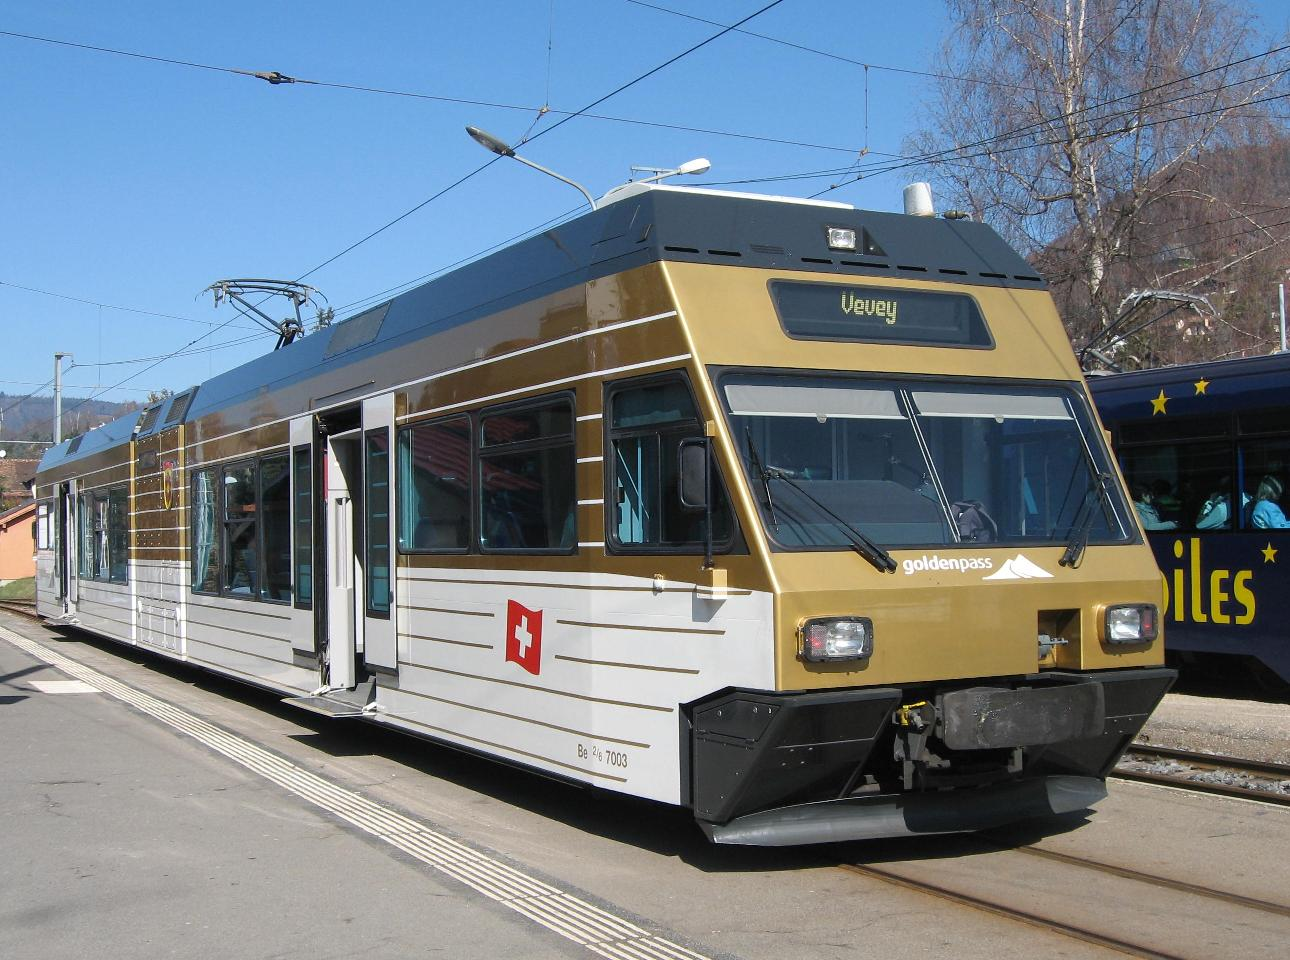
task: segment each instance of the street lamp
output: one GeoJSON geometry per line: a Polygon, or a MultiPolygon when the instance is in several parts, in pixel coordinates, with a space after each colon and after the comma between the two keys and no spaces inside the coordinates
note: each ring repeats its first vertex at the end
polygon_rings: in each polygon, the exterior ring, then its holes
{"type": "Polygon", "coordinates": [[[586,188],[574,181],[517,154],[514,149],[503,141],[474,126],[467,126],[466,131],[474,140],[486,149],[500,156],[514,159],[523,164],[550,176],[573,187],[582,193],[593,210],[597,209],[596,201],[586,188]]]}

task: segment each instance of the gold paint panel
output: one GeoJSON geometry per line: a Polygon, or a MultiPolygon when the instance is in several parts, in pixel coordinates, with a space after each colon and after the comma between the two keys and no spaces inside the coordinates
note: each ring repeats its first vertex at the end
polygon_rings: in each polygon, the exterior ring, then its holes
{"type": "MultiPolygon", "coordinates": [[[[1162,603],[1161,579],[1148,549],[1139,545],[1089,547],[1079,570],[1059,567],[1060,547],[1026,548],[1027,557],[1054,576],[1048,579],[985,582],[986,570],[881,574],[855,553],[780,553],[774,558],[783,589],[777,607],[777,673],[781,689],[898,684],[929,680],[1030,674],[1039,670],[1037,637],[1040,610],[1079,610],[1083,621],[1080,642],[1063,666],[1081,670],[1160,665],[1163,661],[1163,642],[1121,647],[1100,645],[1092,618],[1098,605],[1106,603],[1162,603]],[[874,622],[874,655],[857,670],[852,664],[805,664],[798,657],[796,632],[801,619],[824,616],[865,616],[874,622]]],[[[955,556],[990,557],[995,572],[1018,551],[1014,549],[955,549],[955,556]]],[[[897,562],[922,557],[921,551],[892,551],[897,562]]]]}
{"type": "Polygon", "coordinates": [[[738,365],[896,373],[1014,377],[1076,381],[1083,379],[1050,295],[1044,290],[1025,290],[876,277],[848,278],[788,270],[736,269],[710,264],[668,263],[666,268],[697,353],[704,364],[738,365]],[[767,288],[772,279],[831,283],[843,289],[858,285],[948,292],[971,295],[980,305],[996,342],[993,350],[790,339],[783,331],[767,288]]]}

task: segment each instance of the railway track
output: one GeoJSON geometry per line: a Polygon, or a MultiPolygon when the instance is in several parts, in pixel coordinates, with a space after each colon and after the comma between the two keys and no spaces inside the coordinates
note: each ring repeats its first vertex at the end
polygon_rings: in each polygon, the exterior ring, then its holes
{"type": "MultiPolygon", "coordinates": [[[[1279,903],[1032,845],[1019,845],[1008,840],[1006,830],[957,838],[961,842],[977,849],[965,851],[968,860],[982,859],[969,870],[935,869],[935,876],[928,876],[928,861],[884,864],[839,864],[845,871],[995,916],[1143,960],[1185,960],[1206,954],[1193,953],[1188,946],[1150,926],[1135,925],[1136,920],[1091,912],[1061,915],[1048,906],[1038,910],[1032,897],[1004,895],[993,881],[1002,873],[1015,873],[1014,890],[1033,893],[1035,882],[1019,860],[994,861],[990,856],[1018,856],[1051,864],[1053,870],[1101,875],[1105,882],[1125,881],[1154,888],[1156,897],[1181,896],[1177,909],[1194,908],[1197,898],[1212,905],[1209,910],[1234,911],[1237,917],[1246,911],[1290,921],[1290,905],[1279,903]]],[[[1055,890],[1090,889],[1090,878],[1074,879],[1056,873],[1050,883],[1055,890]]],[[[1060,902],[1061,897],[1041,898],[1040,903],[1060,902]]],[[[1128,897],[1125,903],[1138,903],[1140,898],[1128,897]]]]}
{"type": "MultiPolygon", "coordinates": [[[[1106,923],[1058,919],[1052,910],[1029,909],[1023,904],[953,878],[930,879],[919,875],[927,865],[920,864],[881,866],[869,864],[839,864],[845,871],[1033,927],[1055,934],[1105,948],[1124,955],[1152,960],[1183,960],[1189,955],[1186,951],[1172,952],[1168,947],[1158,947],[1149,942],[1153,937],[1136,938],[1112,917],[1104,918],[1106,923]]],[[[980,855],[1009,852],[1132,882],[1242,910],[1249,910],[1290,920],[1290,906],[1139,871],[1129,868],[1033,846],[1015,846],[985,833],[974,837],[981,845],[980,855]]]]}
{"type": "Polygon", "coordinates": [[[1244,799],[1290,807],[1290,793],[1284,785],[1290,783],[1290,765],[1265,762],[1134,743],[1126,753],[1112,775],[1120,779],[1173,787],[1210,794],[1244,799]],[[1214,774],[1220,775],[1224,779],[1214,779],[1214,774]],[[1151,765],[1150,770],[1141,767],[1147,764],[1151,765]],[[1170,765],[1162,769],[1161,763],[1170,765]]]}
{"type": "Polygon", "coordinates": [[[36,618],[35,601],[11,600],[0,600],[0,609],[20,614],[34,619],[36,618]]]}
{"type": "Polygon", "coordinates": [[[1033,926],[1045,931],[1103,947],[1128,956],[1139,957],[1145,960],[1186,960],[1177,954],[1162,952],[1107,933],[1103,933],[1078,924],[1068,923],[1036,911],[1030,911],[1013,904],[999,902],[995,899],[954,888],[949,885],[924,879],[886,868],[860,864],[842,864],[842,870],[996,916],[1033,926]]]}

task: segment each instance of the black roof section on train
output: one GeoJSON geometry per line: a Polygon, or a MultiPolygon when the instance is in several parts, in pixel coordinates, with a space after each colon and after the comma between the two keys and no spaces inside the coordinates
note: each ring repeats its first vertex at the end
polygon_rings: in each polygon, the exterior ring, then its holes
{"type": "MultiPolygon", "coordinates": [[[[845,205],[660,186],[628,193],[586,214],[443,275],[388,302],[230,370],[175,398],[185,404],[183,420],[193,420],[275,389],[411,343],[422,338],[569,287],[662,260],[832,274],[856,278],[877,277],[1044,290],[1044,280],[988,226],[979,223],[860,210],[845,205]],[[856,228],[861,253],[829,250],[827,227],[856,228]]],[[[45,453],[41,470],[126,441],[153,411],[149,409],[97,430],[73,451],[67,442],[45,453]]],[[[149,434],[180,421],[157,413],[146,426],[149,434]]]]}
{"type": "Polygon", "coordinates": [[[1116,374],[1087,377],[1088,383],[1103,421],[1150,420],[1154,414],[1151,402],[1163,390],[1168,402],[1167,415],[1215,414],[1239,410],[1286,406],[1290,381],[1290,352],[1264,356],[1187,364],[1116,374]],[[1194,385],[1202,380],[1207,382],[1202,394],[1194,385]]]}

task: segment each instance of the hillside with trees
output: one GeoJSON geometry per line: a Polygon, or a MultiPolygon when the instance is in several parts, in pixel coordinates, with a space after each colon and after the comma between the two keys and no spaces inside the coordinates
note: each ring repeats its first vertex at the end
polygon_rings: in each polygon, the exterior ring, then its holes
{"type": "Polygon", "coordinates": [[[941,74],[914,146],[947,203],[991,224],[1020,249],[1049,281],[1075,347],[1107,366],[1129,368],[1270,352],[1278,347],[1277,287],[1290,264],[1290,39],[1266,34],[1241,0],[1177,0],[1167,4],[1129,0],[947,0],[953,25],[936,67],[941,74]]]}

